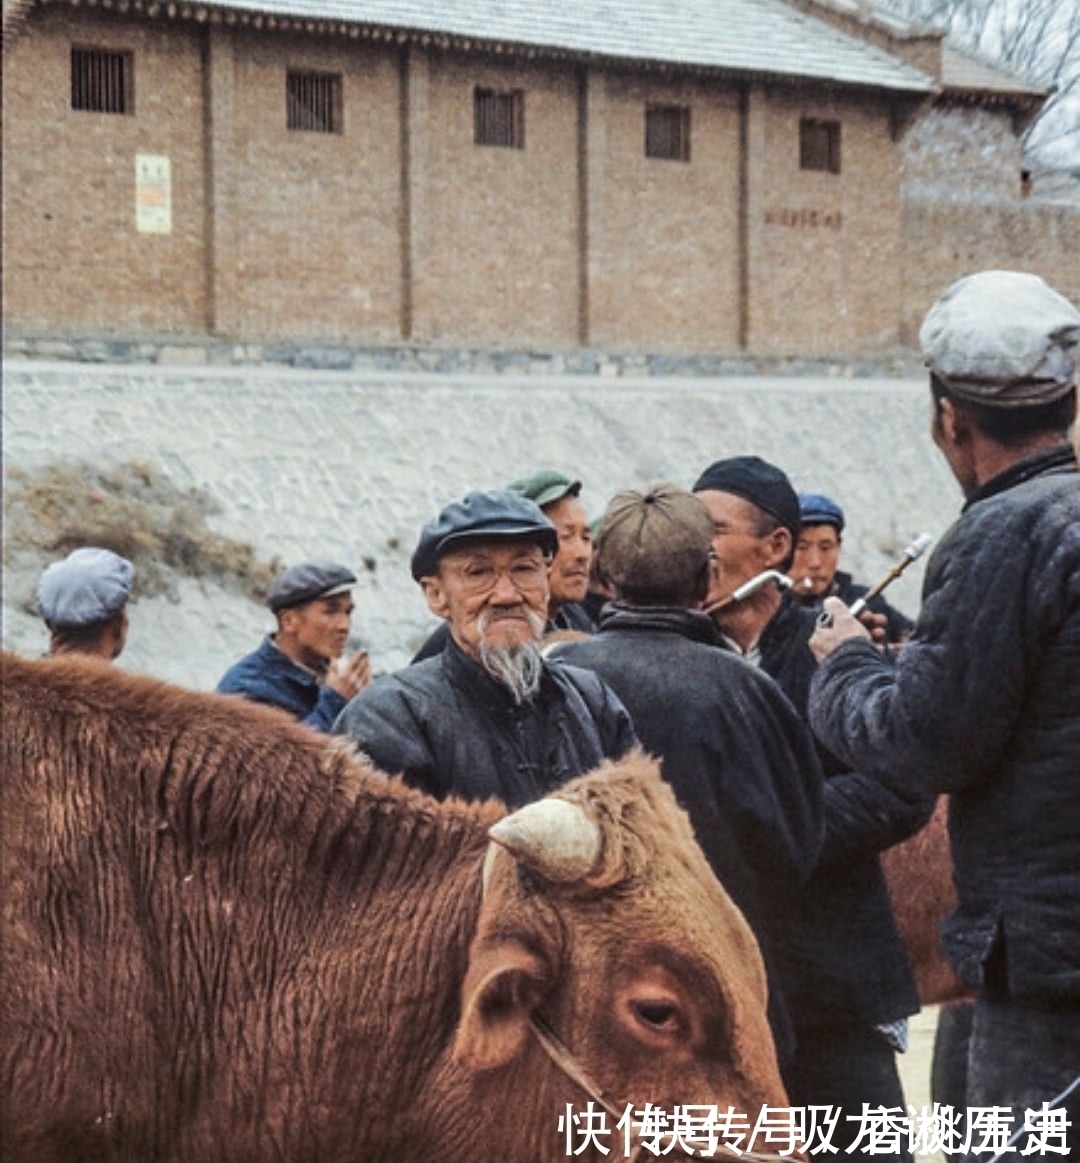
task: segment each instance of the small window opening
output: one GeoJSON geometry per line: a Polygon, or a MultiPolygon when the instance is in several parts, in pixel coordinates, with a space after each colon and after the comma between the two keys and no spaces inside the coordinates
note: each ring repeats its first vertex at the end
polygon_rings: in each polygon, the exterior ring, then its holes
{"type": "Polygon", "coordinates": [[[343,128],[342,103],[342,75],[332,74],[289,71],[287,75],[287,126],[289,130],[326,133],[341,133],[343,128]]]}
{"type": "Polygon", "coordinates": [[[71,51],[71,109],[93,112],[130,115],[134,113],[133,70],[133,58],[131,53],[79,47],[73,47],[71,51]]]}
{"type": "Polygon", "coordinates": [[[645,113],[645,157],[690,162],[690,108],[678,106],[648,106],[645,113]]]}
{"type": "Polygon", "coordinates": [[[807,170],[821,171],[837,174],[841,173],[840,132],[840,122],[810,119],[801,119],[800,124],[800,169],[807,170]]]}
{"type": "Polygon", "coordinates": [[[524,90],[497,91],[492,89],[477,87],[474,92],[474,144],[523,149],[525,144],[524,108],[524,90]]]}

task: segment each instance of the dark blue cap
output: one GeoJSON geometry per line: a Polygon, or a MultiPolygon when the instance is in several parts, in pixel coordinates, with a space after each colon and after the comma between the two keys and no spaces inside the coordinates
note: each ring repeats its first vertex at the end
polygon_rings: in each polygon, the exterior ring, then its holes
{"type": "Polygon", "coordinates": [[[466,541],[513,537],[530,537],[538,543],[546,554],[553,555],[558,547],[557,531],[536,503],[510,490],[470,491],[464,498],[445,507],[438,516],[424,526],[411,560],[411,572],[415,581],[435,573],[441,556],[466,541]]]}
{"type": "Polygon", "coordinates": [[[843,531],[845,524],[845,517],[842,508],[828,496],[821,494],[800,492],[799,499],[801,521],[804,526],[829,525],[835,528],[838,533],[843,531]]]}
{"type": "Polygon", "coordinates": [[[270,585],[267,596],[267,604],[273,612],[296,607],[317,599],[328,598],[348,591],[356,584],[357,578],[348,568],[337,563],[326,561],[311,561],[292,566],[281,572],[270,585]]]}

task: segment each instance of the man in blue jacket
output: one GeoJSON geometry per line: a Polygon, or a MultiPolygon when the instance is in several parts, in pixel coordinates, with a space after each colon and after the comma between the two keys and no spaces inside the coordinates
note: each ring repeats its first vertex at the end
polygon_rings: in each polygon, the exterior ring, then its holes
{"type": "Polygon", "coordinates": [[[364,650],[342,659],[348,638],[353,610],[352,589],[357,579],[349,569],[335,562],[310,561],[285,569],[271,583],[266,602],[277,620],[277,631],[267,636],[255,651],[241,659],[226,672],[217,688],[220,693],[234,693],[258,702],[278,707],[308,725],[327,733],[347,701],[370,682],[370,662],[364,650]]]}
{"type": "MultiPolygon", "coordinates": [[[[1067,1108],[1074,1158],[1080,1133],[1080,474],[1067,434],[1076,417],[1075,358],[1080,340],[1080,311],[1033,274],[988,270],[959,280],[932,307],[919,334],[933,391],[933,437],[966,496],[961,516],[940,543],[927,568],[922,605],[911,639],[892,667],[838,599],[829,598],[810,646],[821,661],[810,692],[812,728],[830,749],[868,775],[951,794],[949,820],[957,906],[943,927],[943,945],[957,975],[977,991],[967,1061],[966,1106],[1010,1111],[1020,1154],[1039,1150],[1039,1131],[1025,1132],[1026,1110],[1067,1108]]],[[[1059,1154],[1065,1132],[1060,1123],[1044,1143],[1059,1154]]]]}
{"type": "MultiPolygon", "coordinates": [[[[837,596],[849,606],[859,599],[865,598],[869,590],[867,585],[855,581],[851,574],[839,568],[845,524],[845,515],[840,505],[827,495],[800,491],[798,495],[801,521],[793,561],[789,571],[793,584],[792,592],[797,602],[804,607],[818,609],[826,596],[837,596]]],[[[868,600],[866,609],[885,618],[885,642],[900,645],[909,636],[913,622],[879,595],[868,600]]]]}

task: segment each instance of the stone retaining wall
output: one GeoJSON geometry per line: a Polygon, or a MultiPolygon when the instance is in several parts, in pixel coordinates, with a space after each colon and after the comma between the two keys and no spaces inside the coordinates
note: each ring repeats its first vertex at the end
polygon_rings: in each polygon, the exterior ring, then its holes
{"type": "MultiPolygon", "coordinates": [[[[688,486],[711,459],[755,452],[785,467],[798,487],[831,492],[849,512],[844,564],[869,580],[884,572],[918,531],[941,534],[959,508],[959,492],[927,436],[928,404],[925,380],[835,377],[562,375],[332,371],[260,366],[114,365],[9,358],[4,367],[4,461],[31,473],[53,463],[144,464],[181,488],[200,487],[219,503],[213,531],[251,544],[264,559],[338,558],[360,573],[354,628],[383,671],[403,664],[433,625],[406,564],[421,523],[469,487],[497,487],[542,465],[580,474],[590,515],[599,515],[612,492],[658,478],[688,486]]],[[[264,609],[206,580],[182,578],[173,595],[134,602],[126,666],[201,688],[212,687],[227,665],[254,646],[272,622],[264,609]]],[[[44,626],[29,612],[39,564],[9,557],[4,580],[4,646],[37,654],[45,645],[44,626]]],[[[890,591],[900,606],[914,611],[922,569],[920,564],[890,591]]]]}

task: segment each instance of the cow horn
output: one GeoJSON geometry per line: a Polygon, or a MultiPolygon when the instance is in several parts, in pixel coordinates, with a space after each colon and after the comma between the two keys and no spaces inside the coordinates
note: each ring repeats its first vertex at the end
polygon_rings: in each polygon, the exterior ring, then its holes
{"type": "Polygon", "coordinates": [[[507,849],[521,862],[555,883],[571,883],[585,878],[596,866],[601,850],[601,837],[598,829],[581,807],[562,799],[551,797],[528,805],[503,818],[489,830],[489,838],[507,849]]]}

